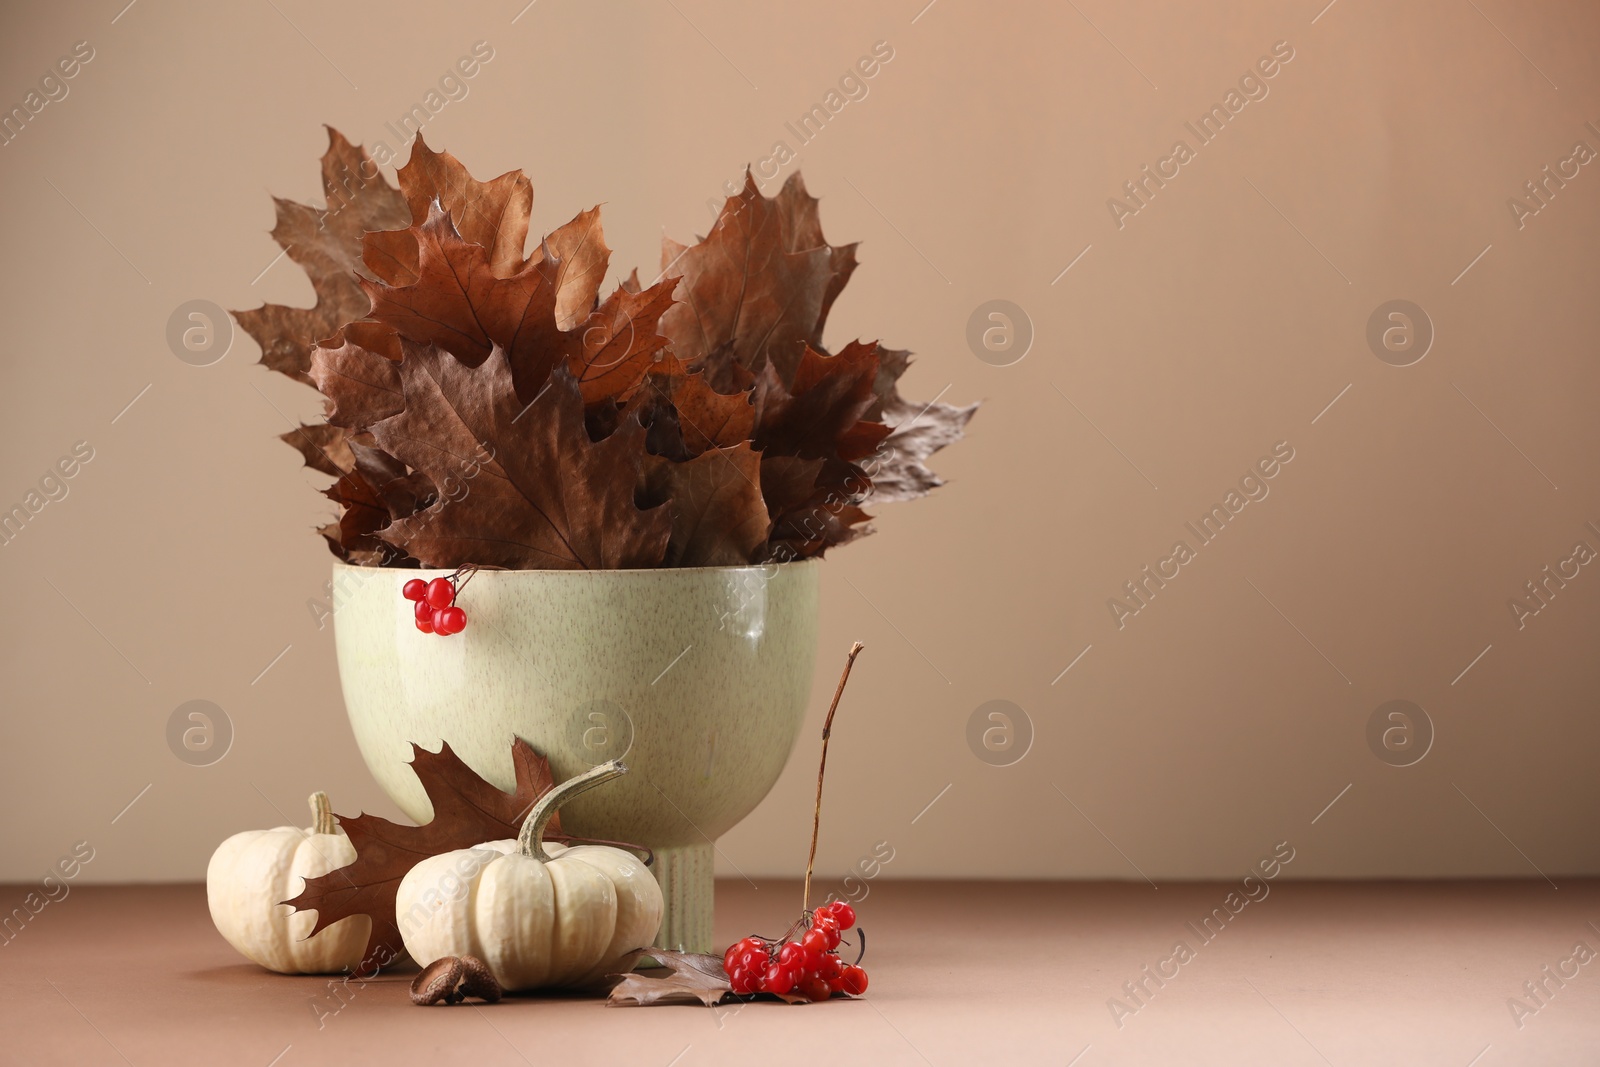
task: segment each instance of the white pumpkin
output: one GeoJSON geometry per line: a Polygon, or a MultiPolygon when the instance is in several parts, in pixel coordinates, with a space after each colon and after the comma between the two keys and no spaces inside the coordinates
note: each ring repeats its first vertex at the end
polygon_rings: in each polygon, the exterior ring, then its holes
{"type": "Polygon", "coordinates": [[[542,842],[543,830],[560,805],[576,793],[626,773],[626,766],[614,760],[573,778],[545,794],[527,817],[518,840],[498,841],[425,859],[411,869],[397,889],[396,912],[406,949],[420,967],[446,956],[481,958],[506,991],[585,987],[611,972],[629,951],[651,945],[660,927],[664,901],[658,883],[642,861],[623,849],[596,845],[561,846],[542,842]]]}
{"type": "Polygon", "coordinates": [[[288,974],[336,973],[354,969],[361,961],[371,929],[369,916],[349,916],[308,937],[316,921],[316,912],[298,911],[281,902],[300,894],[305,880],[352,863],[357,853],[346,835],[336,825],[325,793],[317,792],[308,799],[315,819],[311,828],[286,827],[238,833],[224,841],[211,858],[206,875],[209,910],[216,928],[231,945],[249,959],[273,971],[288,974]]]}

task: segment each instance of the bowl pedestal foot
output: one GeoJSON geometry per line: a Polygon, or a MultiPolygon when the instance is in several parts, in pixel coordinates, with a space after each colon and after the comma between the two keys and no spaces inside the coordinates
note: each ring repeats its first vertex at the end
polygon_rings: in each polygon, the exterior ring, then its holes
{"type": "Polygon", "coordinates": [[[655,849],[652,870],[663,892],[664,904],[662,924],[654,946],[682,951],[706,953],[713,952],[714,844],[702,843],[655,849]]]}

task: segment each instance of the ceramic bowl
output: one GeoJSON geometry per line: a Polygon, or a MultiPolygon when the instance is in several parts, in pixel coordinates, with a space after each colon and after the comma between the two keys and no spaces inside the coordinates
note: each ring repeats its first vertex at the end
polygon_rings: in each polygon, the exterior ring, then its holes
{"type": "Polygon", "coordinates": [[[595,571],[479,571],[457,601],[469,616],[465,632],[448,636],[420,633],[401,591],[405,581],[450,573],[334,565],[334,623],[338,662],[347,711],[363,757],[380,786],[416,822],[432,819],[431,805],[409,766],[412,741],[435,751],[443,740],[474,770],[502,790],[512,788],[511,740],[520,735],[548,757],[558,782],[609,758],[623,758],[631,773],[582,795],[560,812],[567,833],[647,845],[667,903],[658,946],[710,951],[715,840],[750,812],[770,790],[791,753],[808,703],[817,636],[819,573],[816,560],[754,567],[595,571]]]}

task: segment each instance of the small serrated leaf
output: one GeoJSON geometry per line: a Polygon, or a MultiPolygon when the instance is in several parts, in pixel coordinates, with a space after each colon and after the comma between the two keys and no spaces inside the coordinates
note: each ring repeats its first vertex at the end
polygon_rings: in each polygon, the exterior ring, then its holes
{"type": "Polygon", "coordinates": [[[698,1002],[706,1006],[715,1006],[731,995],[731,987],[720,958],[713,955],[652,948],[638,950],[625,959],[624,965],[630,968],[644,958],[652,959],[660,965],[645,971],[626,970],[607,996],[607,1004],[614,1006],[642,1006],[665,1003],[698,1002]]]}

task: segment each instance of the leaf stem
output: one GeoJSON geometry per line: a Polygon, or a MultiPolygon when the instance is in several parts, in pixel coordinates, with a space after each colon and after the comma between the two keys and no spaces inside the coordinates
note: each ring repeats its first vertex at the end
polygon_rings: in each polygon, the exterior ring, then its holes
{"type": "Polygon", "coordinates": [[[819,830],[821,805],[828,746],[834,716],[854,662],[864,645],[856,640],[850,649],[822,730],[822,746],[819,766],[812,832],[803,890],[803,913],[809,911],[809,894],[819,830]]]}

